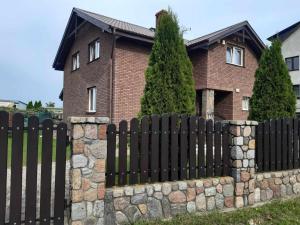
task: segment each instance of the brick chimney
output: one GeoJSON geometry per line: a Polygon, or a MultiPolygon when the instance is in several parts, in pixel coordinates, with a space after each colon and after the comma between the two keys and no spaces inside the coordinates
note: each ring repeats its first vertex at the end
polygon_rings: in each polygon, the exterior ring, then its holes
{"type": "Polygon", "coordinates": [[[158,24],[161,16],[168,13],[166,10],[161,10],[155,14],[156,18],[156,29],[158,26],[158,24]]]}

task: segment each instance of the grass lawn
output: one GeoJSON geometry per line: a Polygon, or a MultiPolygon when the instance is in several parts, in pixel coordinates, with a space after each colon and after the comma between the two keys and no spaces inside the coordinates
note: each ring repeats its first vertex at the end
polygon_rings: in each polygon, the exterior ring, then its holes
{"type": "Polygon", "coordinates": [[[167,221],[155,221],[147,222],[141,221],[134,224],[137,225],[226,225],[247,225],[245,224],[254,225],[293,225],[300,224],[300,198],[298,198],[282,201],[277,200],[259,207],[253,208],[247,208],[235,211],[223,213],[214,212],[200,215],[192,214],[180,215],[171,220],[167,221]]]}
{"type": "MultiPolygon", "coordinates": [[[[24,166],[26,165],[27,143],[27,132],[24,132],[23,141],[23,164],[24,166]]],[[[12,139],[11,135],[9,135],[8,142],[8,157],[7,166],[9,167],[11,166],[12,144],[12,139]]],[[[41,131],[39,136],[38,151],[38,162],[41,163],[42,155],[42,140],[41,131]]],[[[53,138],[53,147],[52,160],[55,161],[56,157],[56,140],[57,139],[53,138]]],[[[71,158],[70,157],[70,146],[67,146],[67,159],[71,158]]]]}

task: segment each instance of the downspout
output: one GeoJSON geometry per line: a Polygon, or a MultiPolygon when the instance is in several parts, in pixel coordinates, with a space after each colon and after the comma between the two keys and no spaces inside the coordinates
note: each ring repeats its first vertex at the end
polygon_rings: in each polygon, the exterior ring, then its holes
{"type": "Polygon", "coordinates": [[[113,85],[115,74],[115,44],[116,40],[115,35],[115,28],[113,28],[112,33],[113,37],[112,52],[111,54],[112,64],[110,76],[110,121],[112,124],[113,120],[112,122],[113,115],[113,111],[114,93],[113,89],[114,85],[113,85]]]}

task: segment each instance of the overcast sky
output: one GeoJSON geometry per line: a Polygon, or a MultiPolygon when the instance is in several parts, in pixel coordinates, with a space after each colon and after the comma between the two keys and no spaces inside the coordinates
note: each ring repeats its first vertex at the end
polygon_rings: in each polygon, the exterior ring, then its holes
{"type": "Polygon", "coordinates": [[[154,27],[155,21],[155,13],[161,9],[167,9],[169,5],[178,16],[180,25],[192,29],[184,35],[186,39],[191,39],[247,19],[263,41],[266,42],[266,38],[278,31],[300,20],[300,0],[287,0],[283,1],[271,0],[197,0],[47,0],[18,0],[16,1],[2,1],[1,5],[0,22],[1,20],[0,31],[0,99],[14,99],[27,102],[31,100],[40,100],[44,103],[54,101],[58,107],[63,104],[58,98],[63,85],[63,73],[52,68],[52,64],[70,14],[73,7],[77,7],[146,27],[154,27]]]}

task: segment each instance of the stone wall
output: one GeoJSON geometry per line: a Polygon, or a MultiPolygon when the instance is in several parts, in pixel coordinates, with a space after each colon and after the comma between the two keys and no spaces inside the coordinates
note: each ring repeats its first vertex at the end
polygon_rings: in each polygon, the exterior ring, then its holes
{"type": "Polygon", "coordinates": [[[264,202],[276,198],[284,197],[293,195],[300,194],[300,169],[294,169],[296,170],[281,171],[273,172],[259,173],[255,175],[255,202],[264,202]]]}
{"type": "Polygon", "coordinates": [[[72,125],[72,143],[73,155],[70,161],[71,165],[70,171],[71,177],[71,217],[70,224],[75,225],[110,225],[131,223],[140,219],[150,219],[169,218],[181,213],[203,212],[228,208],[240,208],[260,202],[289,195],[300,194],[300,169],[295,170],[255,174],[255,128],[258,122],[252,121],[223,121],[229,125],[230,137],[227,151],[223,149],[225,153],[230,154],[230,164],[229,168],[230,176],[226,177],[210,178],[195,180],[158,183],[109,188],[105,188],[105,165],[107,152],[106,129],[108,118],[80,117],[73,117],[70,121],[72,125]]]}
{"type": "Polygon", "coordinates": [[[231,145],[229,146],[231,154],[232,166],[231,170],[231,174],[234,179],[235,183],[235,207],[240,208],[249,205],[254,205],[254,188],[255,182],[254,178],[255,172],[255,128],[258,122],[254,121],[229,121],[230,130],[231,138],[231,145]]]}
{"type": "Polygon", "coordinates": [[[106,152],[106,140],[105,136],[106,124],[110,121],[105,117],[98,118],[90,117],[71,117],[70,122],[72,125],[71,137],[72,135],[72,146],[71,169],[70,173],[71,179],[71,219],[70,223],[74,225],[93,224],[104,224],[104,206],[105,184],[105,174],[106,152]]]}
{"type": "Polygon", "coordinates": [[[117,187],[106,189],[105,206],[105,218],[106,224],[125,224],[132,223],[139,219],[150,219],[169,218],[181,213],[188,213],[208,211],[217,209],[230,208],[234,208],[234,185],[233,178],[229,177],[223,177],[219,178],[213,178],[197,180],[170,182],[150,184],[130,186],[121,187],[117,187]]]}

